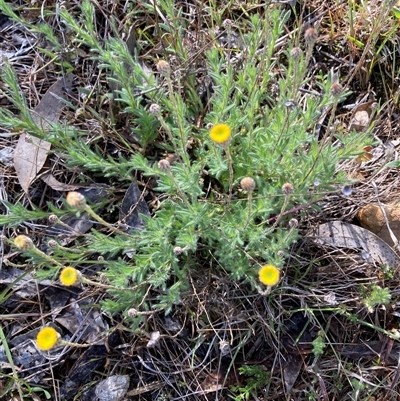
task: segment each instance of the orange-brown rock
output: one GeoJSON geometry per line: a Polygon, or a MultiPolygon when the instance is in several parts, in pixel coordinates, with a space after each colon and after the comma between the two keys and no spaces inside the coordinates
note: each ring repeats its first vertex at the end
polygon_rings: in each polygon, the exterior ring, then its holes
{"type": "MultiPolygon", "coordinates": [[[[381,207],[377,204],[368,204],[359,210],[356,216],[362,227],[367,229],[375,234],[390,245],[393,246],[394,244],[388,229],[381,207]]],[[[397,239],[400,240],[400,205],[396,205],[382,205],[386,215],[388,222],[390,228],[397,239]]]]}

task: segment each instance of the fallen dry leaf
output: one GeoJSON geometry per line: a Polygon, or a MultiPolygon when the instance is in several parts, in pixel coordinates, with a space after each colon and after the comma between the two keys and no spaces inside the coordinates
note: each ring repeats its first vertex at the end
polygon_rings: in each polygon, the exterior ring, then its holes
{"type": "Polygon", "coordinates": [[[314,234],[316,243],[320,244],[324,244],[340,248],[361,249],[365,251],[376,263],[383,264],[388,266],[395,267],[400,264],[400,258],[392,248],[387,243],[365,228],[339,221],[335,221],[323,224],[322,224],[317,227],[314,234]]]}
{"type": "MultiPolygon", "coordinates": [[[[48,142],[25,133],[20,135],[14,154],[14,167],[16,171],[19,182],[23,190],[28,193],[29,187],[33,180],[34,180],[46,161],[51,144],[48,142]]],[[[32,118],[36,125],[44,130],[50,127],[51,123],[55,122],[59,119],[63,106],[62,98],[65,98],[65,91],[71,88],[74,75],[68,74],[56,82],[49,88],[38,105],[32,113],[32,118]]]]}
{"type": "Polygon", "coordinates": [[[356,216],[359,221],[361,226],[372,232],[391,246],[395,245],[390,233],[389,228],[397,239],[400,239],[400,205],[382,205],[382,209],[378,204],[368,204],[359,210],[356,216]],[[388,221],[388,225],[386,224],[384,212],[388,221]]]}

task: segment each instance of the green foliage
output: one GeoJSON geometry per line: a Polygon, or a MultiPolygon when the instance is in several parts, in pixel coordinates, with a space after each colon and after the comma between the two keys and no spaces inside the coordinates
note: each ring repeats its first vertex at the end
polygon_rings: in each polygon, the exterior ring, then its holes
{"type": "Polygon", "coordinates": [[[368,296],[363,299],[363,302],[367,307],[370,312],[372,312],[377,305],[382,304],[386,304],[390,301],[391,297],[390,293],[389,288],[382,288],[379,286],[373,286],[368,296]]]}
{"type": "MultiPolygon", "coordinates": [[[[33,124],[11,68],[7,64],[1,75],[8,95],[20,115],[1,109],[0,116],[3,126],[30,130],[32,135],[42,137],[53,144],[53,151],[66,155],[66,166],[79,166],[84,173],[119,179],[120,185],[129,185],[135,173],[156,178],[160,201],[151,218],[146,218],[143,230],[124,234],[119,231],[112,236],[100,230],[86,234],[77,245],[81,252],[81,260],[73,254],[55,254],[62,264],[77,263],[91,255],[104,257],[104,272],[110,284],[116,287],[138,286],[134,292],[110,290],[111,298],[104,303],[105,309],[113,313],[124,312],[133,305],[140,305],[144,308],[162,308],[169,312],[189,286],[188,276],[192,270],[210,268],[228,273],[232,279],[250,284],[251,288],[262,290],[256,278],[259,266],[266,263],[283,266],[285,252],[297,238],[297,227],[288,225],[287,211],[295,207],[308,205],[345,182],[346,178],[336,170],[340,160],[357,156],[365,138],[358,133],[325,132],[321,141],[315,129],[322,113],[330,108],[335,109],[341,99],[330,94],[331,76],[320,76],[315,84],[321,93],[303,96],[298,89],[307,82],[305,58],[295,59],[287,52],[287,66],[274,57],[274,45],[284,33],[284,25],[290,14],[276,5],[263,16],[255,14],[242,26],[241,39],[246,48],[241,51],[240,63],[233,60],[236,50],[222,47],[218,42],[203,54],[203,68],[212,82],[212,91],[206,105],[199,97],[196,72],[188,67],[185,78],[168,65],[156,72],[148,70],[117,35],[99,40],[94,21],[94,4],[88,0],[83,0],[81,16],[75,17],[65,8],[59,10],[58,17],[67,28],[71,44],[88,47],[97,66],[114,89],[105,95],[121,113],[127,116],[140,145],[138,152],[123,141],[125,156],[117,159],[103,153],[98,145],[104,138],[64,125],[57,124],[46,133],[33,124]],[[229,144],[219,146],[210,140],[208,126],[227,123],[233,131],[229,144]],[[173,152],[178,160],[170,166],[161,169],[156,162],[164,152],[173,152]],[[251,195],[239,187],[244,176],[252,177],[257,185],[251,195]],[[197,118],[205,112],[204,122],[196,127],[197,118]],[[293,191],[285,193],[284,184],[291,184],[293,191]],[[149,288],[154,291],[155,296],[149,296],[149,288]]],[[[184,64],[192,57],[182,45],[187,26],[172,2],[164,1],[159,5],[172,24],[158,23],[160,37],[172,32],[174,36],[167,45],[165,56],[174,55],[184,64]]],[[[9,226],[44,217],[41,210],[28,211],[20,205],[8,206],[8,213],[0,222],[9,226]]],[[[56,41],[44,23],[39,29],[55,45],[56,41]]]]}
{"type": "Polygon", "coordinates": [[[323,332],[317,334],[319,335],[314,339],[312,343],[313,347],[313,354],[317,357],[321,355],[323,355],[325,347],[326,347],[325,338],[325,336],[323,332]]]}
{"type": "Polygon", "coordinates": [[[231,386],[231,391],[238,394],[234,396],[230,396],[233,400],[238,401],[248,400],[253,393],[257,395],[257,391],[261,389],[266,386],[269,382],[270,378],[270,373],[265,370],[262,366],[254,365],[244,365],[239,368],[239,374],[245,376],[246,376],[246,381],[244,386],[231,386]]]}

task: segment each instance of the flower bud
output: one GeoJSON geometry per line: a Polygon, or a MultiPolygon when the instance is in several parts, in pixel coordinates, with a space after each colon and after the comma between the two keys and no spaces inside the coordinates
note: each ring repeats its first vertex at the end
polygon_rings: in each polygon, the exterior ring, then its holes
{"type": "Polygon", "coordinates": [[[18,235],[14,240],[14,245],[19,249],[25,251],[34,248],[34,246],[33,242],[28,236],[22,235],[18,235]]]}
{"type": "Polygon", "coordinates": [[[149,113],[153,115],[160,115],[161,111],[161,109],[159,105],[155,103],[154,103],[150,105],[149,109],[149,113]]]}
{"type": "Polygon", "coordinates": [[[81,209],[85,208],[86,204],[86,199],[81,193],[74,191],[67,193],[66,201],[68,205],[72,207],[77,209],[81,209]]]}
{"type": "Polygon", "coordinates": [[[168,75],[170,72],[170,66],[168,62],[164,60],[159,60],[156,64],[157,71],[162,75],[168,75]]]}
{"type": "Polygon", "coordinates": [[[248,192],[252,192],[255,188],[256,185],[254,179],[250,177],[245,177],[240,181],[240,185],[242,189],[248,192]]]}
{"type": "Polygon", "coordinates": [[[310,27],[305,31],[304,35],[305,41],[308,46],[313,46],[317,40],[318,38],[318,34],[316,30],[312,27],[310,27]]]}
{"type": "Polygon", "coordinates": [[[294,192],[294,188],[292,184],[290,183],[287,183],[283,184],[282,188],[282,192],[286,195],[292,194],[294,192]]]}
{"type": "Polygon", "coordinates": [[[55,215],[53,214],[49,216],[48,219],[48,220],[50,224],[54,224],[58,222],[58,217],[55,215]]]}
{"type": "Polygon", "coordinates": [[[52,239],[53,240],[49,240],[48,243],[49,248],[52,248],[53,249],[57,247],[58,245],[57,241],[56,241],[52,239]]]}
{"type": "Polygon", "coordinates": [[[177,246],[175,247],[174,247],[173,251],[176,256],[178,256],[182,254],[183,253],[183,249],[181,247],[177,246]]]}
{"type": "Polygon", "coordinates": [[[166,159],[162,159],[158,162],[158,166],[159,168],[162,172],[166,172],[170,170],[170,164],[168,160],[166,159]]]}
{"type": "Polygon", "coordinates": [[[332,96],[337,97],[339,97],[342,92],[343,88],[341,84],[337,82],[333,82],[331,86],[331,92],[332,96]]]}
{"type": "Polygon", "coordinates": [[[303,51],[299,47],[295,47],[291,50],[290,54],[293,59],[297,61],[298,60],[299,60],[302,55],[303,51]]]}

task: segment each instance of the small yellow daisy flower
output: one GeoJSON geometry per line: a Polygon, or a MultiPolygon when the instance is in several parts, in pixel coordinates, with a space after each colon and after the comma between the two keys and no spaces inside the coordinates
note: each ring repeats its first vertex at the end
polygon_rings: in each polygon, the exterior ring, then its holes
{"type": "Polygon", "coordinates": [[[34,247],[33,241],[27,236],[23,235],[18,235],[14,240],[14,244],[18,249],[22,250],[26,250],[30,249],[34,247]]]}
{"type": "Polygon", "coordinates": [[[276,285],[279,281],[280,277],[280,270],[276,267],[272,265],[263,265],[259,271],[259,280],[264,284],[268,286],[272,286],[276,285]]]}
{"type": "Polygon", "coordinates": [[[60,279],[61,283],[65,286],[72,286],[78,283],[79,283],[79,272],[74,268],[70,266],[66,266],[68,267],[64,267],[60,274],[60,279]]]}
{"type": "Polygon", "coordinates": [[[37,335],[36,339],[36,343],[39,349],[44,351],[52,349],[57,343],[58,339],[59,339],[59,335],[55,329],[51,327],[46,327],[42,329],[41,329],[37,335]]]}
{"type": "Polygon", "coordinates": [[[218,144],[223,145],[227,143],[230,139],[231,135],[231,128],[226,124],[217,124],[211,128],[209,135],[210,135],[211,140],[218,144]]]}

